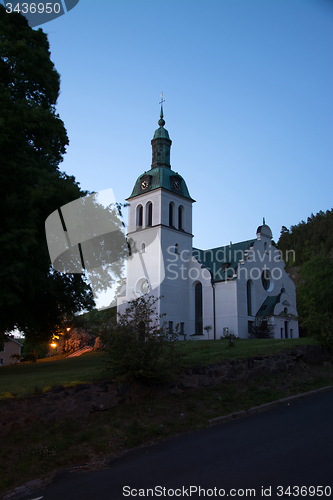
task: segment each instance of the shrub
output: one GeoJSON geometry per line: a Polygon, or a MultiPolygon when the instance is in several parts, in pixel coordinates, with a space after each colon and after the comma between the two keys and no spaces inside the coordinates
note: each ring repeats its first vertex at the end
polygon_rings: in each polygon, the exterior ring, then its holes
{"type": "Polygon", "coordinates": [[[19,361],[21,360],[21,355],[16,353],[13,354],[9,357],[14,361],[15,358],[18,362],[19,361]]]}
{"type": "Polygon", "coordinates": [[[250,338],[262,339],[266,339],[273,338],[274,332],[274,325],[270,323],[268,319],[266,318],[257,317],[253,322],[252,324],[251,331],[249,334],[250,338]]]}
{"type": "Polygon", "coordinates": [[[24,358],[24,361],[31,362],[36,362],[38,358],[37,354],[33,352],[29,352],[31,353],[26,354],[24,358]]]}
{"type": "Polygon", "coordinates": [[[333,349],[333,314],[328,312],[324,314],[320,314],[312,310],[311,314],[306,321],[303,322],[301,326],[305,327],[310,335],[316,338],[322,346],[323,346],[327,349],[333,349]]]}
{"type": "Polygon", "coordinates": [[[93,338],[90,334],[87,333],[84,329],[78,328],[72,328],[68,333],[67,331],[60,337],[58,345],[59,352],[64,353],[78,350],[83,347],[90,344],[93,338]]]}
{"type": "Polygon", "coordinates": [[[35,352],[37,356],[37,359],[39,359],[47,357],[49,353],[49,342],[39,343],[33,342],[33,340],[29,339],[25,339],[24,341],[24,345],[22,351],[22,355],[24,359],[28,353],[35,352]]]}
{"type": "Polygon", "coordinates": [[[142,296],[130,302],[124,314],[118,314],[118,322],[106,326],[101,336],[109,357],[112,376],[120,383],[135,381],[142,381],[150,384],[167,382],[171,380],[177,370],[179,357],[176,353],[174,341],[177,336],[177,328],[175,333],[169,333],[165,327],[158,327],[157,319],[162,317],[156,313],[155,304],[159,298],[142,296]]]}

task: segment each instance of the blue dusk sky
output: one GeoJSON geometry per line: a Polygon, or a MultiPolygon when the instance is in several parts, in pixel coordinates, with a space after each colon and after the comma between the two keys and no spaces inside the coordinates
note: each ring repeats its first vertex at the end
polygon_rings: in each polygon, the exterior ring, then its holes
{"type": "Polygon", "coordinates": [[[67,129],[70,143],[60,169],[77,178],[84,190],[95,191],[112,188],[118,202],[123,202],[130,195],[136,178],[151,167],[151,141],[160,113],[160,93],[164,92],[164,118],[172,141],[171,168],[183,176],[194,199],[193,218],[194,246],[205,249],[253,238],[264,216],[277,242],[283,225],[291,227],[316,212],[332,209],[333,167],[333,2],[326,0],[168,0],[161,2],[146,0],[80,0],[77,6],[61,17],[40,26],[48,35],[52,60],[61,76],[61,91],[56,108],[67,129]]]}

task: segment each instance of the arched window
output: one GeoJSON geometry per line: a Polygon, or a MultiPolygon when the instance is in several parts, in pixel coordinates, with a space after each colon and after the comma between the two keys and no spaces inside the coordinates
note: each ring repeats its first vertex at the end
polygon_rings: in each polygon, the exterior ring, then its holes
{"type": "Polygon", "coordinates": [[[199,281],[195,286],[195,334],[198,335],[202,335],[203,333],[203,316],[202,295],[202,285],[199,281]]]}
{"type": "Polygon", "coordinates": [[[136,218],[136,224],[137,228],[142,228],[143,222],[143,207],[144,206],[140,205],[137,207],[136,218]]]}
{"type": "Polygon", "coordinates": [[[261,276],[262,284],[264,288],[266,291],[270,291],[272,290],[271,283],[271,275],[269,270],[268,269],[264,269],[261,276]]]}
{"type": "Polygon", "coordinates": [[[248,316],[252,316],[253,315],[252,310],[252,293],[253,285],[251,280],[248,280],[247,283],[247,312],[248,316]]]}
{"type": "Polygon", "coordinates": [[[181,204],[178,209],[178,229],[184,229],[183,224],[184,224],[183,215],[184,208],[181,204]]]}
{"type": "Polygon", "coordinates": [[[171,202],[169,204],[169,226],[172,227],[174,226],[174,204],[175,203],[171,202]]]}
{"type": "Polygon", "coordinates": [[[147,226],[152,226],[152,211],[153,207],[151,202],[148,202],[146,210],[147,210],[146,214],[147,218],[147,226]]]}

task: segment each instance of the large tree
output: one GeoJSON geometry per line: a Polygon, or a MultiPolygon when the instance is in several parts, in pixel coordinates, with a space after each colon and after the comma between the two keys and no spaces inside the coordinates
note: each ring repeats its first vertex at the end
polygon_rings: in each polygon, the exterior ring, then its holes
{"type": "Polygon", "coordinates": [[[326,347],[333,347],[333,316],[332,312],[333,296],[333,262],[330,257],[316,256],[302,266],[299,276],[299,281],[297,287],[297,307],[301,326],[306,328],[309,334],[316,336],[326,347]]]}
{"type": "Polygon", "coordinates": [[[299,323],[305,332],[318,337],[323,344],[333,346],[333,317],[332,313],[333,293],[333,209],[320,212],[307,218],[307,222],[303,221],[289,229],[283,225],[278,245],[284,256],[293,255],[292,259],[288,258],[285,268],[289,268],[296,283],[297,299],[297,307],[299,318],[299,323]]]}
{"type": "Polygon", "coordinates": [[[45,237],[45,221],[49,214],[64,204],[85,195],[74,178],[60,172],[59,165],[63,158],[68,139],[64,125],[56,112],[55,106],[59,94],[60,78],[51,61],[47,37],[43,31],[30,29],[24,16],[16,13],[8,14],[0,4],[0,240],[0,344],[5,332],[18,328],[30,336],[46,339],[59,328],[64,317],[94,305],[92,293],[82,274],[64,275],[52,269],[45,237]]]}

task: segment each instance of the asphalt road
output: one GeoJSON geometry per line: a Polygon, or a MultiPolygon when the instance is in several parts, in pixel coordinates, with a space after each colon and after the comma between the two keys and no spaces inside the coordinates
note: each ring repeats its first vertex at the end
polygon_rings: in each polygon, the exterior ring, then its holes
{"type": "Polygon", "coordinates": [[[333,390],[328,392],[294,401],[267,411],[168,440],[153,446],[133,451],[112,462],[107,470],[83,473],[64,472],[58,474],[47,488],[19,497],[23,500],[39,498],[46,500],[113,500],[132,498],[168,498],[172,496],[183,498],[219,498],[223,497],[246,498],[333,498],[333,390]]]}

